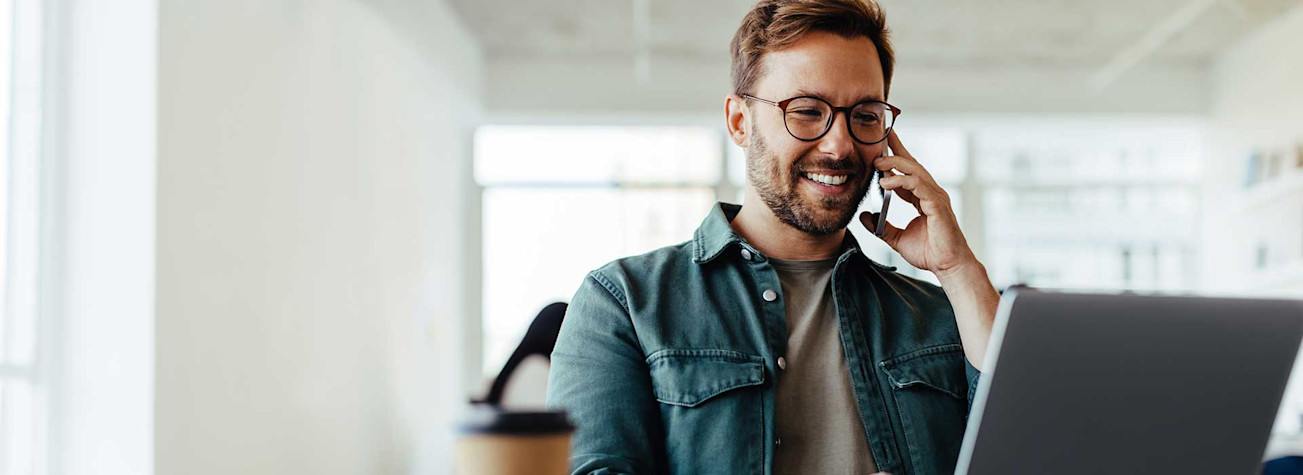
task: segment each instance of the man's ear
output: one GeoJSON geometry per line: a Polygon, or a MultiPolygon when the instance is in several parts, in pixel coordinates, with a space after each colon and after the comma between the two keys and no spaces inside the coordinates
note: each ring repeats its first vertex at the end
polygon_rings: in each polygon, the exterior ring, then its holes
{"type": "Polygon", "coordinates": [[[745,149],[748,147],[750,127],[749,121],[751,120],[745,101],[742,97],[736,94],[729,94],[725,99],[726,124],[730,137],[735,144],[745,149]]]}

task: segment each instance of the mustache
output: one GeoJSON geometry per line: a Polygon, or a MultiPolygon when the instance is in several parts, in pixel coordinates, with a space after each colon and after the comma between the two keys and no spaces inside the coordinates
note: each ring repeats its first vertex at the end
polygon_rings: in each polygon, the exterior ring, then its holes
{"type": "Polygon", "coordinates": [[[793,164],[792,169],[795,172],[804,172],[808,170],[815,170],[841,172],[843,171],[857,174],[862,171],[859,161],[846,159],[839,160],[825,159],[808,159],[798,161],[793,164]]]}

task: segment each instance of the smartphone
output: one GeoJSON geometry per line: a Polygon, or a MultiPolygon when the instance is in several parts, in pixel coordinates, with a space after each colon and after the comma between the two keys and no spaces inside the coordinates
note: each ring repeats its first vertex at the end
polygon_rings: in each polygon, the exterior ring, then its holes
{"type": "MultiPolygon", "coordinates": [[[[882,197],[882,205],[875,224],[874,234],[881,238],[886,227],[888,210],[891,199],[892,192],[881,187],[881,179],[885,177],[888,172],[875,169],[878,180],[878,188],[882,197]]],[[[884,144],[882,156],[890,156],[889,147],[884,144]]]]}

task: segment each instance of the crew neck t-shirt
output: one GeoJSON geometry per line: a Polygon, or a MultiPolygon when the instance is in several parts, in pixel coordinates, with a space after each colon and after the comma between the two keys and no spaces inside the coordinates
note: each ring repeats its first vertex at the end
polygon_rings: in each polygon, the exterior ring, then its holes
{"type": "Polygon", "coordinates": [[[814,261],[791,261],[769,258],[778,273],[785,305],[788,334],[788,346],[776,385],[775,402],[775,423],[779,442],[774,453],[774,474],[868,474],[877,472],[856,405],[839,329],[831,286],[831,278],[836,258],[814,261]]]}

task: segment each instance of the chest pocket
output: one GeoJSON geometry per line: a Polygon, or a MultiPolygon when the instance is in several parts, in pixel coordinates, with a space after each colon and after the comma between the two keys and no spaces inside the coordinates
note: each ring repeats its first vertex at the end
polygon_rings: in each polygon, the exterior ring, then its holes
{"type": "Polygon", "coordinates": [[[656,352],[647,359],[650,370],[654,395],[659,402],[676,406],[696,407],[719,395],[735,389],[763,384],[765,380],[763,358],[727,350],[701,349],[668,349],[656,352]]]}
{"type": "Polygon", "coordinates": [[[967,384],[963,351],[959,344],[948,344],[919,350],[880,362],[879,366],[892,386],[892,394],[899,412],[900,421],[907,443],[907,454],[902,454],[911,462],[912,474],[953,473],[967,420],[967,384]]]}
{"type": "Polygon", "coordinates": [[[669,349],[656,352],[647,358],[655,398],[659,402],[665,437],[664,441],[669,474],[714,475],[759,474],[764,472],[764,423],[763,386],[766,380],[763,358],[734,351],[714,349],[669,349]]]}
{"type": "Polygon", "coordinates": [[[967,400],[967,384],[964,374],[964,358],[961,345],[952,344],[928,348],[883,361],[879,365],[886,374],[895,389],[926,388],[940,392],[959,400],[967,400]]]}

